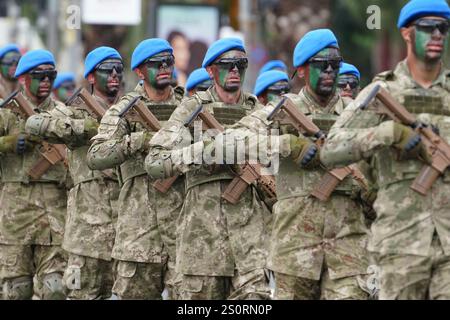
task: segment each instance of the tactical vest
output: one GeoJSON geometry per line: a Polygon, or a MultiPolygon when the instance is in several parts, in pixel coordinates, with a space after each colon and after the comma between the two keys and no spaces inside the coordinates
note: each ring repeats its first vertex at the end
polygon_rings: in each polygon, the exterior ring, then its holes
{"type": "MultiPolygon", "coordinates": [[[[204,109],[213,115],[220,124],[227,128],[231,126],[253,111],[256,104],[256,98],[250,95],[245,95],[245,105],[231,105],[221,102],[213,101],[209,92],[205,91],[206,92],[197,92],[196,96],[199,103],[203,105],[204,109]]],[[[210,166],[204,165],[200,168],[186,172],[186,190],[198,185],[210,182],[224,180],[232,180],[235,176],[230,167],[231,166],[224,165],[210,166]]]]}
{"type": "MultiPolygon", "coordinates": [[[[405,106],[406,109],[420,118],[425,117],[431,120],[431,122],[439,128],[441,137],[443,137],[450,142],[450,98],[449,89],[436,86],[431,89],[418,88],[410,89],[398,89],[398,82],[396,83],[392,73],[387,72],[378,76],[377,79],[382,80],[387,85],[387,89],[398,102],[405,106]]],[[[372,158],[372,165],[375,169],[377,173],[377,182],[380,187],[384,187],[390,184],[400,181],[414,179],[424,165],[424,163],[416,159],[397,161],[397,152],[392,148],[384,148],[372,158]]],[[[450,173],[447,169],[442,179],[450,182],[450,173]]]]}
{"type": "MultiPolygon", "coordinates": [[[[280,156],[280,162],[279,171],[276,176],[276,188],[278,200],[299,196],[309,196],[326,171],[324,168],[315,168],[312,170],[304,169],[300,169],[298,165],[289,157],[284,158],[280,156]]],[[[339,115],[333,113],[311,113],[305,104],[307,103],[301,95],[289,95],[298,107],[300,111],[306,115],[323,131],[327,134],[339,115]]],[[[333,193],[350,194],[357,184],[351,178],[347,178],[340,182],[333,193]]],[[[290,125],[280,125],[280,134],[291,133],[289,134],[298,135],[297,130],[290,125]]]]}
{"type": "MultiPolygon", "coordinates": [[[[135,177],[148,174],[147,173],[144,168],[145,157],[146,155],[140,152],[135,154],[133,158],[128,159],[120,165],[120,173],[122,182],[126,182],[126,181],[135,177]]],[[[166,104],[161,104],[145,103],[149,109],[155,116],[159,120],[162,126],[169,119],[171,115],[178,105],[166,104]]],[[[139,122],[130,123],[131,128],[131,132],[138,132],[146,130],[139,122]]],[[[180,87],[182,91],[183,90],[180,86],[174,89],[175,98],[177,102],[181,102],[183,96],[180,92],[180,87]]],[[[127,95],[130,100],[139,95],[139,92],[132,92],[127,95]]]]}
{"type": "MultiPolygon", "coordinates": [[[[49,182],[61,184],[65,184],[67,177],[67,171],[62,161],[54,165],[48,170],[37,180],[33,180],[27,173],[36,163],[41,157],[39,150],[40,145],[36,145],[32,152],[27,152],[23,155],[18,155],[14,153],[8,153],[4,154],[1,160],[1,170],[2,174],[1,178],[3,183],[12,182],[18,182],[27,184],[31,182],[49,182]]],[[[11,135],[25,132],[25,120],[13,115],[16,119],[15,126],[8,134],[11,135]]],[[[4,112],[11,112],[8,110],[1,110],[4,112]]]]}

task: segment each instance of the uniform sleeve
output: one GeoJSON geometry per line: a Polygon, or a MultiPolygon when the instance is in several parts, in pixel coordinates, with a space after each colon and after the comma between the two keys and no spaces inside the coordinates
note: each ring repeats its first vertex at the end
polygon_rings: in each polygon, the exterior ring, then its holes
{"type": "Polygon", "coordinates": [[[364,110],[358,107],[361,101],[363,101],[375,84],[375,83],[365,88],[358,96],[357,99],[347,106],[330,130],[325,144],[321,151],[321,160],[323,164],[329,167],[338,167],[347,165],[362,160],[368,160],[380,149],[391,145],[394,141],[394,126],[392,121],[388,121],[382,122],[382,116],[376,112],[376,104],[372,103],[364,110]]]}

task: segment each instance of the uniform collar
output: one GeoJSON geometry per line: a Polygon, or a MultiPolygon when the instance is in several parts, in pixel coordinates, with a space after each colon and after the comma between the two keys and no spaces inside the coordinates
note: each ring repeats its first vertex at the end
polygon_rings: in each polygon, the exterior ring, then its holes
{"type": "Polygon", "coordinates": [[[23,95],[33,107],[33,109],[36,113],[40,113],[43,111],[49,111],[53,108],[54,104],[53,100],[52,99],[50,94],[43,102],[38,105],[36,105],[26,93],[25,90],[22,89],[22,93],[23,95]]]}
{"type": "Polygon", "coordinates": [[[306,88],[307,87],[303,87],[299,93],[299,95],[303,96],[307,101],[308,107],[309,110],[310,108],[311,113],[326,113],[326,114],[335,112],[335,107],[340,98],[339,94],[336,91],[333,96],[325,107],[321,105],[317,99],[312,95],[310,94],[306,88]]]}
{"type": "MultiPolygon", "coordinates": [[[[403,84],[405,88],[424,88],[416,82],[413,78],[411,74],[407,64],[406,59],[404,59],[397,65],[394,71],[395,76],[402,79],[403,84]]],[[[431,87],[438,86],[444,87],[446,82],[446,75],[448,71],[445,68],[443,62],[441,65],[441,70],[437,78],[432,83],[431,87]]]]}

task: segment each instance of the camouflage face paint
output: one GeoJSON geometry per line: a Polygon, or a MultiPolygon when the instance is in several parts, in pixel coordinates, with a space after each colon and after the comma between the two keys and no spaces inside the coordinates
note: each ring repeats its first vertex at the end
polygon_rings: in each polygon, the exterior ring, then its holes
{"type": "Polygon", "coordinates": [[[215,63],[222,61],[233,60],[246,59],[246,55],[244,52],[237,50],[233,50],[226,52],[216,59],[216,62],[212,65],[214,66],[213,71],[215,80],[218,85],[225,90],[231,92],[238,91],[245,80],[245,75],[246,67],[238,68],[235,66],[231,68],[226,64],[215,63]],[[237,78],[238,76],[240,81],[230,81],[230,79],[237,78]]]}
{"type": "Polygon", "coordinates": [[[426,61],[426,48],[427,44],[431,39],[431,34],[426,32],[420,31],[416,29],[415,31],[414,46],[414,52],[417,57],[422,61],[426,61]]]}
{"type": "Polygon", "coordinates": [[[31,79],[30,85],[29,88],[30,92],[35,96],[39,96],[38,95],[39,88],[41,81],[37,79],[31,79]]]}
{"type": "Polygon", "coordinates": [[[56,93],[59,100],[64,102],[65,101],[69,98],[69,94],[67,89],[62,87],[61,87],[56,90],[57,91],[56,93]]]}
{"type": "Polygon", "coordinates": [[[169,52],[162,52],[151,57],[149,62],[144,64],[144,68],[145,80],[149,85],[155,88],[160,90],[164,89],[170,85],[172,81],[174,65],[172,60],[171,64],[157,62],[159,58],[163,60],[173,58],[172,54],[169,52]],[[153,59],[156,62],[152,62],[153,59]]]}
{"type": "Polygon", "coordinates": [[[109,90],[107,84],[108,86],[108,81],[109,73],[103,72],[104,71],[100,71],[96,70],[94,74],[95,80],[95,84],[97,89],[103,93],[107,93],[109,90]]]}

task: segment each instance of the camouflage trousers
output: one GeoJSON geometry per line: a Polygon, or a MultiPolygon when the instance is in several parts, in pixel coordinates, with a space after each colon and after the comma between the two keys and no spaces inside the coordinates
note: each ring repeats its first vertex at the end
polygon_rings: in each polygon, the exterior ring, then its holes
{"type": "Polygon", "coordinates": [[[275,272],[275,283],[274,300],[316,300],[320,299],[325,300],[352,300],[350,299],[364,300],[368,299],[369,295],[366,291],[362,289],[365,285],[365,277],[358,275],[340,278],[338,279],[330,279],[327,269],[325,270],[322,275],[320,280],[314,280],[275,272]]]}
{"type": "Polygon", "coordinates": [[[106,299],[110,298],[112,294],[113,278],[113,262],[70,253],[66,269],[64,275],[64,283],[68,289],[68,299],[73,300],[83,300],[106,299]]]}
{"type": "Polygon", "coordinates": [[[180,287],[182,278],[181,274],[180,274],[176,272],[174,267],[170,266],[168,266],[164,275],[164,284],[168,294],[167,299],[170,300],[179,300],[180,298],[180,287]]]}
{"type": "Polygon", "coordinates": [[[257,269],[240,275],[236,270],[234,277],[214,276],[182,275],[180,287],[180,300],[222,300],[226,299],[235,300],[268,300],[270,297],[269,280],[264,269],[257,269]]]}
{"type": "Polygon", "coordinates": [[[441,299],[450,300],[450,255],[446,255],[443,250],[436,232],[433,238],[429,255],[425,256],[393,254],[381,255],[378,258],[378,265],[380,269],[380,291],[379,296],[380,300],[391,300],[395,299],[404,300],[441,299]]]}
{"type": "Polygon", "coordinates": [[[112,292],[117,295],[119,299],[161,300],[164,287],[164,275],[165,263],[147,263],[127,261],[115,261],[114,268],[115,281],[112,292]]]}
{"type": "Polygon", "coordinates": [[[66,264],[66,253],[58,246],[28,245],[8,245],[0,244],[0,276],[3,280],[3,298],[6,300],[13,300],[17,299],[22,300],[27,299],[31,299],[34,293],[38,299],[65,299],[65,289],[62,282],[62,277],[66,264]]]}

